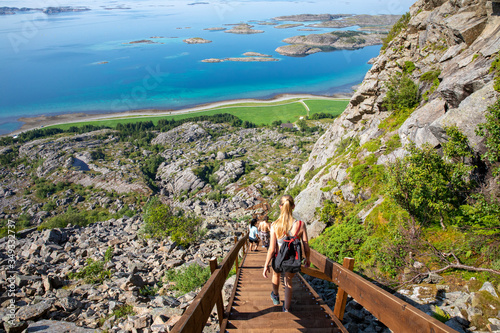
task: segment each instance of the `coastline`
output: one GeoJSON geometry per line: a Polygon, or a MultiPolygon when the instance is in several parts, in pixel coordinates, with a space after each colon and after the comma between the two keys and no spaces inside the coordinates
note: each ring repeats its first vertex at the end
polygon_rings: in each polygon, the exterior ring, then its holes
{"type": "Polygon", "coordinates": [[[91,121],[95,121],[107,119],[118,119],[133,116],[156,116],[182,114],[193,112],[193,113],[231,105],[241,103],[250,103],[281,102],[293,99],[305,99],[309,98],[334,100],[345,99],[350,99],[353,93],[338,93],[331,96],[307,94],[279,94],[267,99],[237,99],[206,103],[180,109],[143,109],[118,112],[84,113],[69,113],[47,116],[43,115],[34,117],[21,117],[16,120],[23,123],[20,129],[0,136],[13,136],[31,130],[48,126],[91,121]]]}

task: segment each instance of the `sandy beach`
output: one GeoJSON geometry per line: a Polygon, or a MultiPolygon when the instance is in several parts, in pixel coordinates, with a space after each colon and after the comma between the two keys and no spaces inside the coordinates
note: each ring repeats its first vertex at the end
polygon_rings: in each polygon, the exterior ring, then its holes
{"type": "Polygon", "coordinates": [[[306,99],[310,98],[335,100],[340,99],[350,99],[353,94],[337,94],[330,96],[303,94],[281,94],[268,99],[242,99],[228,100],[217,102],[198,105],[193,107],[176,110],[146,109],[126,111],[125,112],[81,113],[72,113],[48,116],[26,117],[16,119],[24,124],[21,128],[6,135],[14,135],[34,129],[54,125],[106,119],[118,119],[133,116],[152,116],[171,115],[202,111],[231,105],[239,103],[281,102],[293,99],[306,99]]]}

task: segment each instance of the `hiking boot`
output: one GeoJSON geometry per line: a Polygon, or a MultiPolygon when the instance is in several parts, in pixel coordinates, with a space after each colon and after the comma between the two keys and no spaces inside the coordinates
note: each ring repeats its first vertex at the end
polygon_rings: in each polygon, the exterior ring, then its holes
{"type": "Polygon", "coordinates": [[[271,293],[271,298],[273,302],[274,305],[279,305],[280,301],[279,299],[279,295],[275,295],[273,291],[271,293]]]}

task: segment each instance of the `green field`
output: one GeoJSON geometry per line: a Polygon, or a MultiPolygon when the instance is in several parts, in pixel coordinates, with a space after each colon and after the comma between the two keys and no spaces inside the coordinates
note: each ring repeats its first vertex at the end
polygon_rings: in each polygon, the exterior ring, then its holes
{"type": "MultiPolygon", "coordinates": [[[[269,125],[274,121],[291,122],[295,122],[302,116],[307,116],[307,111],[305,107],[299,99],[295,98],[290,100],[278,102],[239,103],[205,110],[186,113],[156,116],[143,116],[113,117],[106,119],[92,121],[69,123],[65,124],[48,126],[64,129],[74,126],[80,127],[85,125],[108,126],[113,128],[119,123],[134,123],[140,121],[151,121],[155,124],[161,119],[173,118],[177,120],[205,115],[212,115],[222,113],[228,113],[236,116],[242,120],[251,122],[260,125],[269,125]]],[[[345,100],[308,99],[304,101],[310,109],[310,115],[321,112],[330,114],[339,115],[343,112],[349,101],[345,100]]]]}

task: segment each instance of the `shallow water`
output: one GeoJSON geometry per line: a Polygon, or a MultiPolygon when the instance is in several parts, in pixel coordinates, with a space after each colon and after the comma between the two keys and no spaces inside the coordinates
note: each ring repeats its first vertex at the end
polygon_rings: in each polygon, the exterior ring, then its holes
{"type": "MultiPolygon", "coordinates": [[[[19,117],[78,112],[123,111],[147,108],[176,109],[203,103],[240,98],[265,98],[284,93],[330,94],[350,91],[352,86],[360,82],[369,68],[367,61],[379,53],[380,45],[353,51],[336,51],[295,58],[283,56],[274,51],[286,37],[311,33],[297,30],[304,27],[280,29],[250,21],[267,21],[276,16],[306,13],[401,14],[407,11],[412,1],[381,2],[353,1],[349,2],[315,1],[202,1],[110,1],[85,0],[81,1],[4,1],[1,6],[29,7],[70,6],[88,6],[92,11],[47,15],[37,12],[19,13],[0,17],[0,114],[0,134],[8,133],[20,127],[19,117]],[[281,60],[276,62],[240,62],[202,63],[202,59],[237,57],[248,51],[269,54],[281,60]],[[203,29],[248,21],[264,33],[248,35],[239,35],[203,29]],[[210,39],[213,43],[189,45],[181,41],[192,36],[210,39]],[[155,44],[127,44],[133,41],[149,39],[152,37],[163,37],[151,39],[155,44]],[[129,8],[108,10],[104,7],[129,8]]],[[[327,32],[334,29],[319,29],[316,33],[327,32]]]]}

